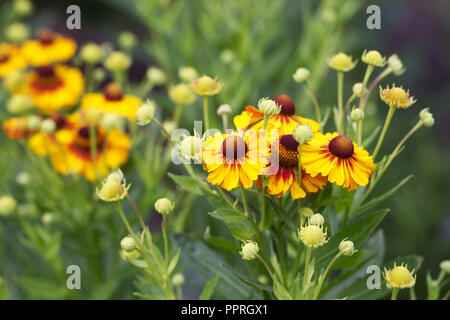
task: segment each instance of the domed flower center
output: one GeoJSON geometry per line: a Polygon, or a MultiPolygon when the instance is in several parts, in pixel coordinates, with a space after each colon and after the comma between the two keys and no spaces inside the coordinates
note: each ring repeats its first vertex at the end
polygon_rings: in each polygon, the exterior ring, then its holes
{"type": "Polygon", "coordinates": [[[57,76],[53,67],[51,66],[40,66],[35,69],[38,76],[32,85],[36,90],[41,91],[50,91],[55,89],[62,85],[62,79],[57,76]]]}
{"type": "Polygon", "coordinates": [[[281,106],[281,109],[280,114],[288,116],[296,114],[295,113],[295,105],[293,101],[288,95],[284,94],[283,94],[274,98],[275,103],[280,106],[281,106]]]}
{"type": "Polygon", "coordinates": [[[354,152],[354,148],[352,140],[346,136],[342,135],[336,137],[331,140],[328,146],[329,151],[335,156],[339,158],[350,158],[353,154],[354,152]]]}
{"type": "Polygon", "coordinates": [[[8,61],[9,57],[9,54],[6,52],[4,52],[0,51],[0,63],[4,63],[8,61]]]}
{"type": "Polygon", "coordinates": [[[332,60],[332,64],[336,66],[341,68],[345,68],[349,66],[352,62],[350,57],[346,54],[344,53],[340,53],[336,55],[335,55],[332,60]]]}
{"type": "Polygon", "coordinates": [[[48,45],[52,44],[55,38],[55,36],[54,32],[49,29],[45,29],[41,31],[38,36],[39,42],[43,45],[48,45]]]}
{"type": "Polygon", "coordinates": [[[404,89],[397,87],[395,87],[390,90],[389,95],[391,101],[395,102],[399,102],[402,104],[406,104],[408,99],[408,94],[404,89]]]}
{"type": "Polygon", "coordinates": [[[398,266],[394,268],[391,271],[390,277],[392,282],[396,284],[396,285],[407,284],[413,280],[413,276],[411,274],[408,269],[402,266],[398,266]]]}
{"type": "Polygon", "coordinates": [[[120,84],[113,82],[106,85],[103,91],[104,97],[108,100],[113,101],[117,101],[122,99],[124,94],[122,86],[120,84]]]}
{"type": "Polygon", "coordinates": [[[281,167],[288,168],[298,168],[298,149],[299,143],[294,139],[293,135],[284,135],[280,138],[279,149],[279,163],[281,167]]]}
{"type": "Polygon", "coordinates": [[[248,147],[244,139],[240,137],[236,136],[229,136],[223,141],[222,146],[222,153],[227,159],[228,160],[236,160],[240,159],[244,157],[248,151],[248,147]]]}

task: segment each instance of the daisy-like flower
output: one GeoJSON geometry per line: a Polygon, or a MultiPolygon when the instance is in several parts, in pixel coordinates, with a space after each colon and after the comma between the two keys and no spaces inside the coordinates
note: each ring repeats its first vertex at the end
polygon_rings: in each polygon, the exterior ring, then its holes
{"type": "Polygon", "coordinates": [[[216,133],[205,142],[202,152],[202,157],[204,165],[204,169],[209,173],[207,181],[213,184],[218,185],[227,190],[231,190],[241,185],[245,188],[251,188],[254,182],[262,172],[262,170],[268,162],[269,151],[265,139],[258,136],[254,130],[244,132],[240,130],[227,134],[216,133]]]}
{"type": "Polygon", "coordinates": [[[211,78],[211,77],[204,75],[203,76],[191,82],[190,86],[193,92],[198,95],[201,96],[212,96],[218,94],[221,90],[223,85],[216,80],[211,78]]]}
{"type": "Polygon", "coordinates": [[[298,231],[298,235],[299,239],[303,242],[303,244],[309,247],[316,248],[324,245],[328,241],[327,236],[327,230],[323,228],[323,226],[314,225],[310,224],[306,224],[306,225],[301,227],[298,231]]]}
{"type": "Polygon", "coordinates": [[[328,59],[328,63],[329,67],[342,72],[347,72],[351,70],[356,66],[357,62],[352,60],[351,56],[350,56],[342,52],[335,55],[328,59]]]}
{"type": "Polygon", "coordinates": [[[131,141],[128,135],[117,129],[108,131],[101,127],[95,126],[95,135],[96,157],[97,158],[93,159],[90,146],[90,128],[82,125],[75,125],[57,131],[54,135],[54,139],[50,139],[47,148],[50,154],[51,161],[56,171],[64,175],[71,173],[81,174],[85,176],[88,180],[93,181],[99,176],[106,176],[111,169],[117,168],[126,163],[131,145],[131,141]]]}
{"type": "Polygon", "coordinates": [[[8,138],[13,139],[22,139],[27,138],[35,134],[37,130],[31,130],[29,126],[30,119],[34,118],[36,116],[24,116],[20,117],[14,117],[7,120],[2,123],[2,128],[8,138]]]}
{"type": "Polygon", "coordinates": [[[18,46],[5,43],[0,43],[0,79],[15,71],[21,70],[27,67],[26,62],[23,57],[18,46]]]}
{"type": "Polygon", "coordinates": [[[131,95],[124,94],[123,88],[117,83],[112,82],[106,85],[103,90],[103,93],[90,93],[83,96],[81,104],[82,109],[95,108],[107,114],[109,113],[118,115],[129,119],[133,121],[136,120],[136,115],[138,108],[142,106],[142,102],[141,99],[131,95]]]}
{"type": "Polygon", "coordinates": [[[295,199],[306,197],[306,193],[313,193],[319,191],[328,182],[327,178],[320,175],[313,177],[302,170],[302,187],[298,182],[298,148],[299,144],[292,135],[282,135],[278,143],[273,143],[271,147],[271,160],[272,164],[278,156],[278,166],[270,166],[265,173],[270,178],[267,187],[267,192],[272,195],[279,197],[290,191],[291,197],[295,199]],[[277,168],[277,172],[271,172],[272,168],[277,168]]]}
{"type": "Polygon", "coordinates": [[[48,65],[57,62],[65,62],[72,58],[76,52],[77,46],[76,42],[72,39],[54,32],[48,29],[44,29],[38,34],[38,39],[25,41],[22,46],[21,51],[28,63],[34,66],[39,66],[48,65]]]}
{"type": "MultiPolygon", "coordinates": [[[[295,115],[295,105],[292,99],[287,95],[283,94],[276,97],[274,101],[277,105],[281,107],[279,114],[276,114],[269,117],[266,129],[269,137],[271,134],[271,130],[279,130],[279,136],[290,134],[294,131],[298,124],[309,124],[313,132],[319,131],[320,125],[315,121],[311,119],[300,117],[295,115]]],[[[241,114],[234,117],[233,121],[237,129],[247,130],[250,127],[257,131],[263,128],[264,113],[252,106],[246,106],[245,110],[241,114]]]]}
{"type": "Polygon", "coordinates": [[[24,83],[19,89],[19,93],[25,94],[29,96],[33,99],[33,106],[40,110],[43,114],[52,114],[58,110],[65,109],[75,106],[79,100],[83,91],[84,85],[84,81],[82,73],[78,69],[60,65],[53,66],[44,66],[38,67],[26,75],[24,83]]]}
{"type": "Polygon", "coordinates": [[[417,101],[414,97],[410,95],[409,90],[405,91],[402,87],[396,87],[394,84],[390,89],[388,85],[388,87],[384,89],[380,87],[380,96],[381,100],[391,107],[398,108],[408,108],[417,101]]]}
{"type": "Polygon", "coordinates": [[[371,176],[372,172],[376,168],[373,160],[369,153],[346,136],[340,135],[336,132],[323,134],[318,132],[310,142],[304,144],[302,148],[301,161],[304,170],[314,178],[318,175],[327,176],[329,181],[350,190],[355,190],[359,186],[363,186],[367,185],[371,176]]]}
{"type": "Polygon", "coordinates": [[[406,265],[396,266],[394,263],[394,268],[390,270],[384,269],[384,276],[386,280],[387,287],[391,289],[392,288],[399,289],[410,288],[414,286],[416,281],[416,277],[414,274],[415,270],[409,271],[406,265]]]}
{"type": "MultiPolygon", "coordinates": [[[[121,200],[125,198],[131,185],[127,185],[126,180],[123,175],[119,168],[113,172],[104,180],[101,188],[96,190],[96,193],[99,199],[108,202],[113,202],[121,200]],[[118,176],[121,176],[121,178],[117,179],[118,176]],[[118,170],[119,174],[116,174],[118,170]]],[[[126,251],[132,251],[131,249],[126,251]]]]}

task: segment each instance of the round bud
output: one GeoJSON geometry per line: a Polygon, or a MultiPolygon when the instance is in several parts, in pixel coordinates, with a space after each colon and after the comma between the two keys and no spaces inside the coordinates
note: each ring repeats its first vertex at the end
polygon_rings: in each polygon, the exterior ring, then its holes
{"type": "Polygon", "coordinates": [[[101,200],[106,201],[116,201],[123,198],[127,193],[126,189],[121,183],[114,179],[107,179],[106,181],[101,188],[97,193],[98,196],[101,200]]]}
{"type": "Polygon", "coordinates": [[[126,31],[121,33],[120,34],[118,38],[118,43],[121,49],[127,51],[133,49],[135,46],[137,41],[135,36],[133,33],[126,31]]]}
{"type": "Polygon", "coordinates": [[[148,81],[154,85],[160,85],[164,84],[167,80],[166,75],[161,69],[154,67],[152,67],[147,70],[146,74],[148,81]]]}
{"type": "Polygon", "coordinates": [[[230,106],[227,104],[222,104],[222,106],[221,104],[217,110],[217,114],[220,116],[224,115],[228,115],[231,114],[232,111],[230,106]]]}
{"type": "Polygon", "coordinates": [[[14,0],[13,3],[13,9],[16,14],[21,17],[29,16],[33,11],[33,4],[31,1],[27,0],[14,0]]]}
{"type": "Polygon", "coordinates": [[[259,247],[257,243],[252,241],[249,241],[242,245],[242,246],[240,254],[244,260],[251,260],[257,257],[259,251],[259,247]]]}
{"type": "Polygon", "coordinates": [[[8,215],[12,213],[15,209],[17,205],[17,203],[15,199],[11,196],[1,196],[0,199],[0,215],[8,215]]]}
{"type": "Polygon", "coordinates": [[[56,215],[51,212],[47,212],[43,214],[41,218],[42,223],[46,225],[52,224],[56,219],[56,215]]]}
{"type": "Polygon", "coordinates": [[[175,273],[172,279],[172,282],[174,286],[182,286],[184,284],[185,280],[184,275],[180,273],[175,273]]]}
{"type": "Polygon", "coordinates": [[[403,64],[399,57],[395,54],[393,55],[391,55],[388,59],[388,65],[394,74],[398,76],[404,73],[405,69],[404,70],[403,64]]]}
{"type": "Polygon", "coordinates": [[[308,218],[312,217],[314,215],[314,211],[310,208],[305,207],[301,207],[300,210],[300,214],[305,217],[308,218]]]}
{"type": "Polygon", "coordinates": [[[182,156],[189,159],[195,158],[202,151],[203,143],[201,138],[197,136],[186,136],[181,143],[180,152],[181,156],[182,156]]]}
{"type": "Polygon", "coordinates": [[[24,74],[20,70],[16,70],[11,72],[7,74],[3,80],[3,85],[8,91],[13,92],[17,91],[20,87],[24,80],[24,74]]]}
{"type": "Polygon", "coordinates": [[[5,32],[5,35],[8,40],[15,43],[19,43],[25,40],[29,37],[29,31],[27,27],[24,24],[20,23],[12,23],[12,24],[8,26],[5,32]]]}
{"type": "Polygon", "coordinates": [[[306,225],[308,226],[301,227],[301,228],[298,232],[298,236],[303,243],[305,245],[309,247],[313,247],[315,248],[321,246],[327,242],[327,238],[326,240],[327,235],[326,231],[323,230],[322,226],[314,225],[306,225]]]}
{"type": "Polygon", "coordinates": [[[293,73],[293,78],[295,82],[300,83],[302,83],[306,81],[310,76],[310,72],[308,69],[304,68],[298,68],[294,74],[293,73]]]}
{"type": "Polygon", "coordinates": [[[106,113],[108,114],[103,115],[100,121],[101,126],[105,128],[105,129],[109,131],[115,129],[122,130],[124,126],[124,119],[119,116],[115,114],[110,113],[106,113]]]}
{"type": "Polygon", "coordinates": [[[120,243],[121,249],[127,252],[130,252],[136,249],[137,245],[135,239],[129,236],[127,236],[123,238],[120,243]]]}
{"type": "Polygon", "coordinates": [[[139,108],[138,109],[136,115],[136,121],[138,125],[143,126],[147,125],[152,119],[153,119],[156,107],[153,101],[149,100],[148,100],[139,108]]]}
{"type": "Polygon", "coordinates": [[[371,65],[375,67],[381,67],[385,65],[386,61],[386,59],[382,57],[382,56],[379,51],[375,50],[372,50],[368,51],[364,51],[363,55],[362,56],[362,61],[367,64],[371,65]]]}
{"type": "Polygon", "coordinates": [[[198,78],[198,74],[195,68],[187,66],[188,67],[181,67],[178,71],[178,75],[181,80],[185,82],[189,83],[194,80],[198,78]]]}
{"type": "Polygon", "coordinates": [[[364,120],[365,114],[363,110],[359,108],[357,108],[353,110],[352,111],[350,115],[350,116],[353,121],[360,121],[364,120]]]}
{"type": "Polygon", "coordinates": [[[32,115],[34,116],[30,116],[27,121],[27,129],[31,131],[35,131],[39,130],[40,127],[42,122],[41,118],[38,116],[32,115]]]}
{"type": "Polygon", "coordinates": [[[167,198],[163,198],[159,199],[155,202],[154,207],[157,212],[161,214],[169,214],[173,211],[174,207],[174,203],[170,200],[167,198]]]}
{"type": "Polygon", "coordinates": [[[56,128],[56,124],[54,120],[50,119],[46,119],[42,121],[41,126],[41,131],[44,133],[50,134],[55,132],[56,128]]]}
{"type": "Polygon", "coordinates": [[[81,59],[85,62],[91,64],[95,64],[99,62],[103,59],[104,53],[101,46],[98,45],[94,43],[86,43],[82,48],[80,54],[81,59]]]}
{"type": "Polygon", "coordinates": [[[176,104],[179,105],[186,105],[190,104],[194,102],[196,98],[195,94],[193,93],[191,89],[188,85],[184,83],[181,83],[176,85],[169,88],[169,96],[172,101],[176,104]]]}
{"type": "Polygon", "coordinates": [[[444,272],[448,274],[450,274],[450,260],[445,260],[440,263],[440,269],[444,272]]]}
{"type": "Polygon", "coordinates": [[[127,70],[131,65],[132,61],[130,57],[124,53],[119,51],[115,51],[110,54],[106,59],[104,63],[105,67],[109,70],[114,72],[127,70]]]}
{"type": "Polygon", "coordinates": [[[295,129],[293,135],[294,139],[301,144],[311,141],[314,136],[314,134],[311,129],[309,125],[298,125],[295,129]]]}
{"type": "Polygon", "coordinates": [[[313,215],[308,219],[309,224],[311,225],[315,225],[319,226],[323,225],[325,221],[322,215],[318,213],[317,213],[313,215]]]}
{"type": "Polygon", "coordinates": [[[346,256],[350,256],[355,252],[354,247],[354,245],[352,241],[343,239],[345,240],[342,240],[339,245],[339,251],[342,255],[346,256]]]}
{"type": "Polygon", "coordinates": [[[269,116],[278,114],[281,110],[281,108],[279,105],[278,106],[274,100],[266,98],[263,98],[258,101],[258,109],[266,115],[269,116]]]}
{"type": "Polygon", "coordinates": [[[360,82],[353,84],[352,90],[353,94],[357,97],[360,97],[362,93],[363,85],[364,84],[360,82]]]}
{"type": "Polygon", "coordinates": [[[9,112],[13,114],[19,114],[29,110],[32,106],[32,99],[30,96],[22,94],[16,94],[12,96],[8,102],[7,107],[8,112],[9,112]]]}
{"type": "Polygon", "coordinates": [[[98,83],[102,82],[106,78],[106,74],[104,69],[99,67],[94,69],[92,75],[94,80],[98,83]]]}
{"type": "Polygon", "coordinates": [[[426,108],[422,110],[421,111],[419,114],[420,120],[423,124],[424,126],[429,127],[433,126],[435,122],[434,118],[431,112],[429,112],[429,108],[426,108]]]}
{"type": "Polygon", "coordinates": [[[31,179],[29,172],[23,171],[17,175],[16,180],[18,184],[23,186],[28,185],[31,179]]]}

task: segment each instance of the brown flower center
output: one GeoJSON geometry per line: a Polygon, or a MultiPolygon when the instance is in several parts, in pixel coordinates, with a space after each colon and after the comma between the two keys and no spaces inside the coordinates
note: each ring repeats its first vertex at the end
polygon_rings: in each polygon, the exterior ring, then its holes
{"type": "Polygon", "coordinates": [[[36,68],[36,72],[38,76],[31,85],[38,91],[49,91],[54,90],[61,86],[63,82],[61,78],[56,75],[53,66],[41,66],[36,68]]]}
{"type": "Polygon", "coordinates": [[[103,92],[104,97],[108,100],[113,101],[117,101],[122,99],[123,97],[123,89],[121,85],[117,83],[113,82],[107,84],[104,89],[103,92]]]}
{"type": "Polygon", "coordinates": [[[59,130],[65,127],[67,123],[67,122],[64,116],[60,114],[55,114],[50,117],[55,123],[56,125],[56,130],[59,130]]]}
{"type": "MultiPolygon", "coordinates": [[[[84,126],[79,129],[74,142],[77,147],[83,150],[91,152],[90,151],[90,129],[88,126],[84,126]]],[[[100,150],[103,146],[103,138],[98,129],[99,128],[95,128],[95,135],[97,150],[100,150]]]]}
{"type": "Polygon", "coordinates": [[[353,154],[354,152],[354,148],[352,140],[346,136],[342,135],[336,137],[331,140],[328,146],[329,151],[335,156],[339,158],[350,158],[353,154]]]}
{"type": "Polygon", "coordinates": [[[275,103],[280,106],[281,106],[281,109],[280,114],[288,116],[290,115],[294,115],[295,113],[295,105],[293,101],[288,95],[284,94],[283,94],[274,98],[275,103]]]}
{"type": "Polygon", "coordinates": [[[45,29],[41,31],[40,30],[38,37],[39,40],[42,45],[48,45],[52,44],[55,38],[55,35],[53,31],[49,29],[45,29]]]}
{"type": "Polygon", "coordinates": [[[279,149],[279,163],[281,167],[288,168],[298,168],[298,148],[299,144],[293,137],[293,135],[284,135],[280,138],[279,149]]]}
{"type": "Polygon", "coordinates": [[[1,52],[0,50],[0,63],[4,63],[8,61],[9,57],[9,55],[5,52],[1,52]]]}
{"type": "Polygon", "coordinates": [[[228,160],[235,160],[240,159],[244,157],[248,151],[248,147],[244,139],[240,137],[236,136],[229,136],[223,141],[222,146],[222,153],[227,159],[228,160]]]}

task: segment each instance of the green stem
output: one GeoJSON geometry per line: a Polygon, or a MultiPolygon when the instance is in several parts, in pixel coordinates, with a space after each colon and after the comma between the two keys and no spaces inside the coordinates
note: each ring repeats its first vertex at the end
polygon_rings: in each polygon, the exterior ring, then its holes
{"type": "Polygon", "coordinates": [[[337,90],[338,104],[338,108],[339,114],[338,119],[337,129],[339,133],[343,133],[344,112],[343,109],[343,84],[344,74],[342,71],[338,71],[337,76],[337,90]]]}
{"type": "Polygon", "coordinates": [[[175,107],[174,113],[173,116],[173,120],[175,123],[178,128],[178,126],[180,120],[182,108],[182,105],[178,104],[175,107]]]}
{"type": "Polygon", "coordinates": [[[306,90],[312,101],[315,109],[316,115],[316,119],[319,124],[320,124],[322,120],[321,119],[320,107],[319,106],[318,101],[313,91],[309,85],[309,84],[306,80],[305,85],[306,90]]]}
{"type": "Polygon", "coordinates": [[[330,270],[332,266],[335,262],[341,255],[341,253],[338,253],[330,262],[327,267],[322,277],[321,278],[319,283],[315,291],[314,297],[313,300],[317,300],[318,297],[320,293],[320,291],[330,270]]]}
{"type": "Polygon", "coordinates": [[[228,124],[228,114],[224,114],[222,115],[222,119],[223,131],[225,132],[227,130],[228,124]]]}
{"type": "Polygon", "coordinates": [[[381,133],[373,154],[373,159],[375,160],[376,157],[384,139],[386,133],[391,121],[396,108],[394,107],[390,107],[389,111],[385,120],[384,126],[381,133]]]}
{"type": "Polygon", "coordinates": [[[357,122],[356,120],[356,125],[355,136],[358,146],[361,146],[362,140],[361,128],[362,124],[362,120],[358,120],[357,122]]]}
{"type": "Polygon", "coordinates": [[[257,256],[260,261],[262,262],[269,274],[273,281],[275,279],[273,274],[271,270],[265,260],[259,255],[257,256]]]}
{"type": "Polygon", "coordinates": [[[302,294],[303,300],[305,297],[306,293],[306,289],[308,276],[308,272],[310,261],[312,248],[311,247],[307,247],[306,255],[305,260],[304,277],[303,281],[302,294]]]}
{"type": "Polygon", "coordinates": [[[95,180],[97,180],[99,176],[97,165],[97,152],[96,133],[96,126],[94,125],[89,125],[89,136],[90,152],[92,164],[94,168],[95,176],[95,180]]]}
{"type": "Polygon", "coordinates": [[[244,188],[241,183],[240,188],[243,204],[244,208],[244,212],[245,216],[248,216],[249,214],[248,210],[248,206],[246,197],[244,188]]]}
{"type": "Polygon", "coordinates": [[[205,132],[207,129],[208,131],[210,127],[209,124],[208,106],[208,96],[203,96],[203,110],[204,116],[205,128],[205,132]]]}
{"type": "Polygon", "coordinates": [[[398,291],[399,293],[399,288],[394,288],[392,292],[391,300],[395,300],[397,299],[398,291]]]}
{"type": "Polygon", "coordinates": [[[162,229],[164,244],[165,263],[166,268],[168,267],[169,263],[169,254],[168,235],[167,214],[163,214],[162,221],[162,229]]]}

